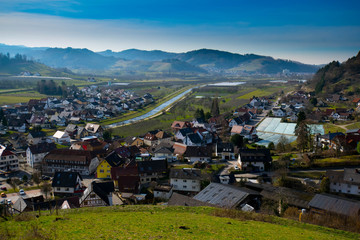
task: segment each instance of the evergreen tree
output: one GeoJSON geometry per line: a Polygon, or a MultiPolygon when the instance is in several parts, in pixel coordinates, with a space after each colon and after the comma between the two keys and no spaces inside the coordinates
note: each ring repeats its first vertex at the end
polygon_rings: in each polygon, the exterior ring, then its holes
{"type": "Polygon", "coordinates": [[[308,125],[303,121],[302,121],[295,130],[295,134],[297,137],[297,144],[298,148],[304,152],[307,147],[309,146],[310,132],[308,125]]]}
{"type": "Polygon", "coordinates": [[[217,97],[213,99],[211,109],[211,115],[214,117],[216,117],[220,115],[219,104],[218,99],[217,97]]]}

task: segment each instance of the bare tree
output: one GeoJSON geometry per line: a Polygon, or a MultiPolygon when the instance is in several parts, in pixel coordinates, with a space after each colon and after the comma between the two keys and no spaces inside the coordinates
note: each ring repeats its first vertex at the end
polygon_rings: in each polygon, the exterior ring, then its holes
{"type": "Polygon", "coordinates": [[[41,182],[41,176],[40,172],[34,172],[32,175],[32,180],[36,185],[37,183],[38,188],[39,186],[39,185],[41,182]]]}
{"type": "Polygon", "coordinates": [[[44,182],[42,186],[41,187],[41,191],[44,195],[45,193],[45,198],[47,199],[48,194],[51,193],[52,189],[52,187],[50,183],[48,182],[44,182]]]}

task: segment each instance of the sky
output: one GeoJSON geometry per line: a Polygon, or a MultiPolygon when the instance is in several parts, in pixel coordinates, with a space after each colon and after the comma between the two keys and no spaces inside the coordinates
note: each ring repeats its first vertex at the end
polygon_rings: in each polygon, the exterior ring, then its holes
{"type": "Polygon", "coordinates": [[[221,50],[243,54],[251,53],[298,61],[310,64],[323,64],[336,60],[342,62],[357,54],[360,49],[360,1],[356,0],[311,0],[294,1],[272,0],[256,0],[252,1],[234,0],[127,0],[79,0],[75,1],[55,0],[0,0],[0,43],[33,47],[62,47],[85,48],[95,51],[113,50],[120,51],[133,48],[147,50],[155,49],[172,52],[184,52],[204,48],[221,50]]]}

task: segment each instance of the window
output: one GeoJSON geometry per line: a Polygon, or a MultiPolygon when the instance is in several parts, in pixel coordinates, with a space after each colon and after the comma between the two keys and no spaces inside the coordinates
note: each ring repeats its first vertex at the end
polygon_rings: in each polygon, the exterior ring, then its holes
{"type": "Polygon", "coordinates": [[[183,180],[183,182],[187,182],[187,180],[183,180]]]}
{"type": "Polygon", "coordinates": [[[69,188],[66,188],[65,191],[69,191],[69,188]]]}
{"type": "Polygon", "coordinates": [[[184,190],[186,188],[188,187],[185,185],[183,185],[184,190]]]}
{"type": "Polygon", "coordinates": [[[102,169],[100,169],[100,173],[104,173],[104,170],[102,169]]]}
{"type": "Polygon", "coordinates": [[[60,187],[57,187],[57,191],[60,191],[60,187]]]}

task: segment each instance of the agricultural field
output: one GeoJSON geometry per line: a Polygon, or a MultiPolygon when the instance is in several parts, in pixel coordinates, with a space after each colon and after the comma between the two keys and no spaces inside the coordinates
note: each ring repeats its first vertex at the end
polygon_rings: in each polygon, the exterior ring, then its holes
{"type": "Polygon", "coordinates": [[[60,210],[59,215],[46,213],[42,213],[37,219],[34,212],[21,215],[13,220],[0,222],[0,238],[4,240],[9,239],[156,239],[162,238],[167,239],[318,239],[358,239],[358,234],[302,223],[270,216],[263,216],[259,214],[252,214],[242,213],[232,210],[236,214],[235,218],[223,217],[227,210],[216,209],[207,207],[173,207],[140,205],[136,206],[126,206],[87,208],[68,210],[60,210]]]}

